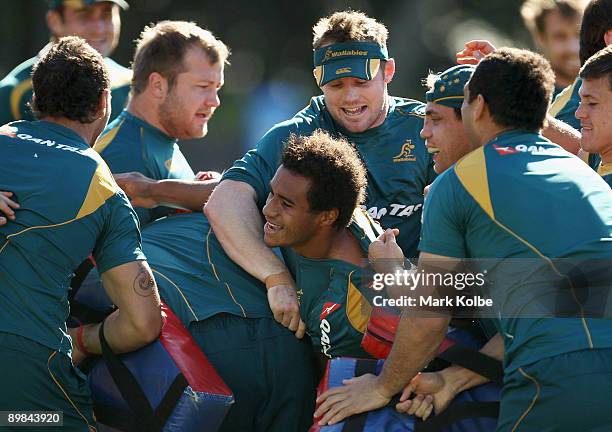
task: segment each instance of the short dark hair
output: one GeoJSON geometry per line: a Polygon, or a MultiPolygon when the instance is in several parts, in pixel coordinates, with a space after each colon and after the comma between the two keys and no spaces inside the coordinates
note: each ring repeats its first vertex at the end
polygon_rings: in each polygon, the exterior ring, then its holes
{"type": "Polygon", "coordinates": [[[580,59],[582,65],[594,54],[606,46],[604,39],[605,33],[612,28],[612,0],[591,0],[587,6],[584,13],[580,31],[580,59]]]}
{"type": "Polygon", "coordinates": [[[150,73],[157,72],[168,80],[169,88],[173,87],[177,75],[185,70],[184,57],[188,49],[194,47],[199,47],[206,53],[211,64],[228,63],[229,49],[222,41],[216,38],[210,31],[202,29],[193,22],[181,21],[161,21],[155,25],[146,27],[140,34],[132,64],[133,73],[132,84],[132,90],[136,95],[141,93],[146,89],[150,73]]]}
{"type": "Polygon", "coordinates": [[[102,56],[83,39],[75,36],[68,36],[60,39],[57,43],[53,44],[47,53],[39,59],[33,68],[32,76],[33,96],[30,106],[37,118],[48,117],[62,117],[82,123],[90,123],[96,120],[101,94],[110,88],[110,80],[102,56]]]}
{"type": "Polygon", "coordinates": [[[583,10],[584,2],[580,0],[526,0],[521,7],[521,14],[526,25],[532,33],[545,34],[545,19],[548,14],[554,11],[558,11],[561,16],[567,19],[573,19],[581,16],[583,10]]]}
{"type": "Polygon", "coordinates": [[[580,70],[579,75],[583,80],[595,80],[607,76],[610,90],[612,90],[612,45],[610,45],[598,52],[587,60],[580,70]]]}
{"type": "Polygon", "coordinates": [[[511,48],[502,48],[497,51],[486,56],[478,65],[468,83],[469,95],[468,102],[472,102],[479,94],[483,96],[493,120],[501,126],[530,131],[537,131],[543,127],[554,86],[554,73],[548,61],[539,54],[527,50],[511,48]]]}
{"type": "Polygon", "coordinates": [[[343,228],[347,226],[356,207],[362,203],[365,197],[365,190],[367,183],[366,172],[365,168],[353,146],[345,138],[334,138],[324,131],[319,129],[309,136],[291,134],[281,156],[281,163],[283,167],[294,173],[307,178],[312,182],[307,195],[310,211],[324,211],[338,208],[339,214],[333,226],[337,228],[343,228]]]}

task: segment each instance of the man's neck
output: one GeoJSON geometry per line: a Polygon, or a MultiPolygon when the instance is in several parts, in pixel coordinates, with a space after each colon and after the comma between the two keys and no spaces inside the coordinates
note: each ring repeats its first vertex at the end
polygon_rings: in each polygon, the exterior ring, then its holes
{"type": "Polygon", "coordinates": [[[612,144],[603,148],[600,154],[601,160],[601,164],[604,165],[608,164],[612,164],[612,144]]]}
{"type": "Polygon", "coordinates": [[[333,229],[322,231],[305,244],[294,248],[297,253],[306,258],[313,259],[335,259],[349,262],[358,265],[362,265],[362,261],[365,257],[357,241],[348,228],[339,230],[333,229]]]}
{"type": "Polygon", "coordinates": [[[557,74],[556,76],[555,85],[556,87],[561,89],[565,88],[573,83],[574,79],[573,77],[563,76],[557,74]]]}
{"type": "Polygon", "coordinates": [[[485,145],[503,133],[510,131],[513,128],[502,127],[494,123],[490,123],[490,125],[486,127],[481,127],[481,132],[480,137],[479,148],[485,145]]]}
{"type": "Polygon", "coordinates": [[[81,123],[77,121],[61,117],[54,117],[48,116],[41,118],[41,120],[57,124],[67,128],[71,130],[78,135],[91,147],[95,142],[98,137],[98,133],[96,125],[97,122],[87,123],[81,123]]]}
{"type": "Polygon", "coordinates": [[[159,120],[159,110],[157,104],[152,102],[146,95],[138,95],[132,94],[127,105],[126,110],[131,114],[158,129],[167,135],[167,133],[159,120]]]}

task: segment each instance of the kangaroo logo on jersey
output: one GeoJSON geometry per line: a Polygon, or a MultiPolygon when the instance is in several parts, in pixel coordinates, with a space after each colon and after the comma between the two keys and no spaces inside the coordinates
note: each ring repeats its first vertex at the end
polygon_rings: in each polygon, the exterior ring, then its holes
{"type": "Polygon", "coordinates": [[[403,145],[399,154],[393,157],[393,161],[394,163],[410,161],[416,161],[416,156],[412,152],[415,147],[412,143],[410,139],[407,139],[403,145]]]}
{"type": "Polygon", "coordinates": [[[320,320],[322,321],[324,319],[330,314],[342,306],[339,304],[330,302],[326,302],[323,306],[322,312],[320,316],[320,320]]]}

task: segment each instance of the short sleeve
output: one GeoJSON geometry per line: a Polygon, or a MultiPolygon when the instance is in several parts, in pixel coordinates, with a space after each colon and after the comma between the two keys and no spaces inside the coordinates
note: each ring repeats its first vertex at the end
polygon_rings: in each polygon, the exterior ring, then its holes
{"type": "Polygon", "coordinates": [[[140,234],[137,217],[127,198],[123,192],[119,192],[108,199],[100,215],[104,217],[103,230],[97,240],[93,253],[100,273],[102,273],[112,268],[129,262],[146,259],[142,251],[140,234]]]}
{"type": "Polygon", "coordinates": [[[244,182],[252,186],[257,194],[257,201],[258,207],[262,208],[270,189],[269,184],[280,164],[281,153],[291,133],[297,131],[294,121],[288,121],[280,124],[274,127],[264,135],[255,148],[247,152],[244,157],[236,161],[231,168],[224,173],[222,181],[227,179],[244,182]]]}
{"type": "Polygon", "coordinates": [[[468,257],[465,243],[465,214],[464,207],[466,203],[460,201],[466,197],[462,194],[458,193],[461,186],[457,177],[453,170],[449,169],[435,180],[424,203],[422,234],[419,246],[419,251],[443,256],[459,258],[468,257]]]}

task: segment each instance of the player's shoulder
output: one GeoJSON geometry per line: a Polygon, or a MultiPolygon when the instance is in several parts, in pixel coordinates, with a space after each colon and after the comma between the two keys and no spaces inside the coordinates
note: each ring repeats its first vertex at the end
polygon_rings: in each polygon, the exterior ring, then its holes
{"type": "Polygon", "coordinates": [[[373,219],[365,209],[361,207],[357,207],[353,212],[350,224],[350,229],[357,234],[358,239],[365,240],[368,244],[374,241],[383,231],[383,230],[379,223],[373,219]]]}
{"type": "Polygon", "coordinates": [[[579,95],[578,93],[581,86],[582,81],[580,77],[577,77],[573,83],[567,87],[557,94],[549,108],[548,112],[551,116],[556,117],[563,114],[564,110],[565,110],[579,103],[579,95]]]}
{"type": "Polygon", "coordinates": [[[303,108],[291,119],[295,122],[302,123],[305,125],[318,125],[326,122],[326,116],[329,116],[323,95],[311,97],[309,103],[303,108]]]}
{"type": "Polygon", "coordinates": [[[415,118],[421,120],[423,120],[425,116],[425,104],[420,101],[408,98],[396,97],[390,97],[391,102],[394,109],[392,114],[400,118],[415,118]]]}
{"type": "Polygon", "coordinates": [[[121,87],[129,86],[131,84],[132,76],[133,75],[132,70],[128,68],[121,65],[112,59],[107,56],[104,60],[108,71],[111,84],[111,89],[115,89],[121,87]]]}
{"type": "Polygon", "coordinates": [[[313,97],[309,103],[291,118],[276,124],[263,136],[262,141],[275,140],[283,140],[287,138],[292,134],[304,135],[308,135],[318,128],[326,129],[326,122],[322,119],[323,111],[325,110],[323,101],[322,97],[313,97]]]}
{"type": "Polygon", "coordinates": [[[134,139],[139,140],[140,134],[136,133],[130,134],[130,132],[135,130],[138,128],[130,121],[130,117],[125,110],[119,116],[110,123],[109,123],[96,142],[93,147],[98,154],[103,154],[112,148],[123,143],[133,142],[131,143],[134,144],[134,139]]]}

